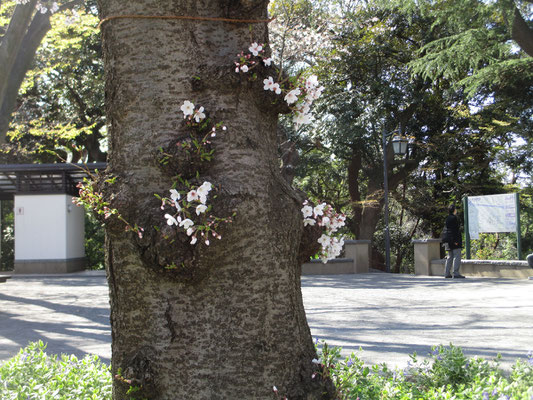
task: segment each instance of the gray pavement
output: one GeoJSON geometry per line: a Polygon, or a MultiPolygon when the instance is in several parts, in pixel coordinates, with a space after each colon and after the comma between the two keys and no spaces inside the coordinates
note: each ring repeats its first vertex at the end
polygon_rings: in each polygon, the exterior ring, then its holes
{"type": "MultiPolygon", "coordinates": [[[[467,356],[477,355],[489,359],[501,353],[503,357],[502,366],[508,370],[516,358],[524,358],[529,350],[533,350],[533,280],[519,280],[484,278],[468,278],[464,280],[446,280],[441,278],[376,273],[356,275],[304,276],[302,280],[302,290],[310,328],[314,337],[326,340],[328,344],[342,346],[344,355],[364,349],[358,355],[370,364],[386,362],[390,366],[404,367],[409,359],[408,355],[416,351],[421,356],[427,356],[432,345],[452,343],[463,348],[467,356]]],[[[108,293],[104,273],[95,271],[66,275],[14,276],[5,283],[0,283],[0,360],[6,360],[14,355],[30,341],[42,340],[48,343],[48,353],[97,354],[106,362],[110,361],[110,334],[108,293]]]]}

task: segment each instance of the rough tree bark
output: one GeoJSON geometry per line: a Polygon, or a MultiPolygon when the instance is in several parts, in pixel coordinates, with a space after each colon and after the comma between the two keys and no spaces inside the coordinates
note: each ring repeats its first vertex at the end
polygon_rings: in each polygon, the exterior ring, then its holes
{"type": "Polygon", "coordinates": [[[515,6],[514,13],[514,17],[512,27],[512,39],[516,41],[523,51],[530,56],[533,57],[533,29],[529,27],[528,23],[524,19],[521,14],[519,10],[515,6]]]}
{"type": "MultiPolygon", "coordinates": [[[[111,303],[112,343],[112,372],[121,376],[114,380],[114,399],[125,399],[129,381],[143,388],[139,396],[151,399],[276,399],[272,389],[276,385],[281,395],[294,399],[328,398],[329,385],[311,376],[317,367],[312,363],[315,353],[301,298],[299,252],[302,233],[301,199],[280,176],[276,142],[277,111],[272,104],[273,97],[262,89],[262,77],[255,81],[235,73],[233,62],[237,53],[248,48],[252,41],[268,43],[266,23],[248,24],[194,20],[132,19],[111,19],[102,25],[106,79],[106,103],[110,141],[108,174],[116,176],[116,183],[105,187],[105,193],[125,218],[146,228],[142,240],[132,233],[125,233],[119,223],[111,222],[107,225],[107,266],[111,303]],[[166,225],[154,192],[167,197],[174,175],[180,173],[193,182],[211,181],[215,188],[214,213],[221,217],[237,213],[233,223],[224,226],[221,240],[212,240],[210,247],[203,244],[190,245],[188,236],[166,225]],[[180,107],[186,99],[204,107],[210,117],[227,125],[227,132],[213,139],[214,159],[206,166],[198,166],[198,179],[190,167],[176,162],[182,170],[171,171],[158,163],[158,147],[172,151],[178,140],[187,136],[180,107]],[[171,262],[181,267],[177,269],[165,269],[171,262]]],[[[177,15],[234,18],[266,18],[266,2],[253,0],[239,2],[223,1],[99,0],[101,18],[119,15],[177,15]]]]}

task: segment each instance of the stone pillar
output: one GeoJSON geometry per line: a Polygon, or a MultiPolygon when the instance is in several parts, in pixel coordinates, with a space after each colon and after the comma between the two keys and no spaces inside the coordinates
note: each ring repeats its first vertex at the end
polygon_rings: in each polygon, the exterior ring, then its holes
{"type": "Polygon", "coordinates": [[[345,240],[345,257],[353,259],[354,267],[354,273],[369,273],[370,256],[370,252],[371,240],[345,240]]]}
{"type": "Polygon", "coordinates": [[[413,240],[414,246],[414,252],[415,274],[418,275],[431,275],[431,260],[436,259],[440,259],[440,253],[441,239],[421,239],[419,240],[413,240]]]}

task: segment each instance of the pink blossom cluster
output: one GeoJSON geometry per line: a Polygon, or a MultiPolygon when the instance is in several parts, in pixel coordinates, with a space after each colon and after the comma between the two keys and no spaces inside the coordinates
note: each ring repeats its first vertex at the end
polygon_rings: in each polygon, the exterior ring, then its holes
{"type": "MultiPolygon", "coordinates": [[[[320,97],[324,88],[323,86],[319,86],[317,75],[312,75],[302,80],[301,80],[297,86],[290,90],[285,92],[284,99],[290,107],[291,105],[294,112],[293,121],[297,126],[308,124],[310,124],[313,120],[311,113],[312,102],[320,97]]],[[[282,88],[279,83],[275,82],[273,78],[270,76],[263,80],[264,90],[272,91],[279,95],[282,94],[282,88]]]]}
{"type": "Polygon", "coordinates": [[[192,209],[199,216],[207,213],[211,209],[207,204],[207,200],[209,193],[212,189],[212,184],[206,180],[202,185],[196,188],[191,188],[187,193],[181,193],[174,189],[170,189],[170,198],[163,198],[161,208],[163,211],[168,204],[176,210],[173,214],[164,214],[167,224],[171,226],[174,225],[184,230],[191,239],[190,244],[196,244],[199,235],[206,245],[210,245],[209,234],[217,239],[221,239],[221,235],[215,231],[216,223],[217,219],[210,215],[204,224],[195,224],[192,219],[192,209]]]}
{"type": "Polygon", "coordinates": [[[325,231],[318,240],[321,245],[321,251],[320,258],[325,263],[329,260],[335,258],[341,253],[344,243],[344,239],[333,236],[339,229],[345,225],[345,215],[336,213],[332,206],[326,203],[322,203],[314,207],[313,208],[306,199],[303,204],[301,211],[304,218],[304,226],[310,225],[311,226],[317,225],[323,227],[325,231]]]}
{"type": "Polygon", "coordinates": [[[142,240],[144,229],[136,224],[132,225],[127,221],[123,217],[116,208],[110,208],[108,202],[104,200],[104,196],[102,192],[97,192],[94,187],[95,179],[93,175],[93,180],[84,179],[84,182],[79,182],[76,186],[79,190],[79,197],[72,199],[73,203],[80,206],[84,206],[86,209],[91,210],[99,215],[103,215],[105,220],[113,216],[117,218],[125,224],[125,231],[134,231],[142,240]]]}
{"type": "Polygon", "coordinates": [[[286,101],[290,106],[289,100],[296,103],[294,108],[295,114],[293,118],[294,123],[298,126],[304,124],[309,124],[312,122],[313,118],[310,112],[311,106],[314,100],[318,99],[321,95],[324,89],[324,86],[319,86],[317,75],[311,75],[304,80],[301,88],[294,89],[285,96],[286,101]],[[292,97],[289,96],[293,93],[292,97]]]}
{"type": "MultiPolygon", "coordinates": [[[[318,79],[316,75],[312,75],[304,79],[300,79],[298,83],[287,88],[283,86],[283,82],[275,82],[274,78],[270,76],[263,80],[264,90],[273,92],[278,95],[285,93],[284,99],[288,105],[292,107],[294,112],[293,121],[297,127],[301,125],[310,124],[313,118],[310,112],[313,101],[320,97],[325,87],[319,85],[318,79]]],[[[271,66],[272,58],[263,58],[264,51],[263,46],[253,42],[249,48],[249,54],[242,52],[238,54],[239,60],[236,64],[235,73],[246,73],[256,67],[258,63],[253,57],[260,57],[265,66],[271,66]]]]}
{"type": "MultiPolygon", "coordinates": [[[[58,3],[54,1],[39,1],[36,5],[36,9],[43,14],[49,12],[52,14],[58,11],[59,9],[58,3]]],[[[24,5],[28,4],[30,0],[16,0],[16,4],[24,5]]]]}
{"type": "MultiPolygon", "coordinates": [[[[189,237],[191,237],[190,244],[195,245],[200,238],[206,245],[210,244],[210,236],[221,240],[221,235],[216,230],[220,222],[231,222],[231,218],[218,218],[209,214],[211,207],[207,205],[207,201],[209,194],[214,186],[209,182],[204,180],[203,184],[195,188],[190,186],[187,181],[181,180],[187,187],[189,191],[179,191],[174,188],[170,189],[170,197],[162,197],[155,195],[162,200],[161,210],[165,210],[166,206],[172,207],[173,211],[164,215],[166,221],[169,226],[176,226],[184,230],[189,237]],[[202,223],[195,223],[193,219],[202,219],[202,223]]],[[[186,99],[180,108],[189,126],[194,127],[198,127],[206,118],[204,107],[197,107],[190,101],[186,99]]],[[[211,143],[207,140],[207,136],[216,137],[217,129],[221,127],[222,131],[228,130],[221,122],[213,126],[201,141],[200,144],[211,143]]],[[[178,145],[185,146],[178,141],[178,145]]]]}
{"type": "Polygon", "coordinates": [[[261,57],[262,61],[265,66],[270,66],[272,62],[272,59],[263,57],[264,53],[263,45],[255,42],[250,45],[248,55],[243,52],[236,55],[240,60],[235,62],[235,72],[238,73],[242,72],[246,73],[257,66],[258,62],[252,58],[255,57],[261,57]]]}

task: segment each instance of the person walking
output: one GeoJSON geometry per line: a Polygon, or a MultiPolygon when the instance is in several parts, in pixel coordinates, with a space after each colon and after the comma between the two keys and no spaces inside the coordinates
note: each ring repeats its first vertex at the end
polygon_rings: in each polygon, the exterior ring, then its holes
{"type": "Polygon", "coordinates": [[[460,231],[459,220],[457,216],[457,210],[454,204],[451,204],[448,209],[449,214],[445,221],[446,234],[444,239],[445,249],[448,253],[445,265],[445,278],[464,278],[466,277],[460,274],[462,243],[462,236],[460,231]],[[453,275],[452,277],[451,270],[453,265],[453,275]]]}

